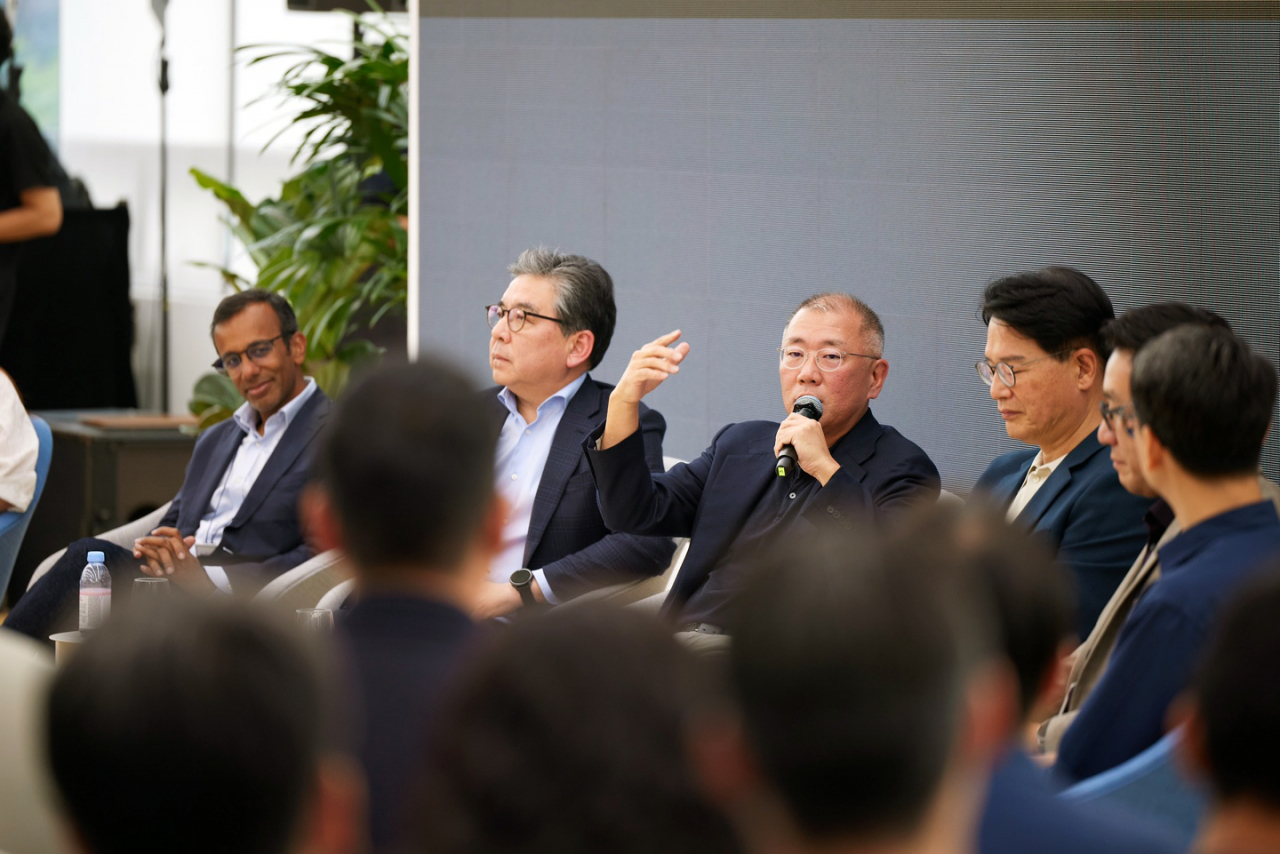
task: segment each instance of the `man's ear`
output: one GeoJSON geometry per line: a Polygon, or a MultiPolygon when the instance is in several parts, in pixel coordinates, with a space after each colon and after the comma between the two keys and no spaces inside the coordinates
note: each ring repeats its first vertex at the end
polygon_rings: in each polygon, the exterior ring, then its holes
{"type": "Polygon", "coordinates": [[[368,841],[365,834],[366,790],[363,776],[357,766],[349,759],[335,755],[323,757],[318,764],[313,802],[305,814],[301,836],[304,841],[302,850],[319,854],[354,854],[368,850],[368,841]]]}
{"type": "Polygon", "coordinates": [[[1187,694],[1182,694],[1171,704],[1166,715],[1166,725],[1168,730],[1180,728],[1181,736],[1177,743],[1175,755],[1178,766],[1188,778],[1195,780],[1206,780],[1211,778],[1212,769],[1208,758],[1207,739],[1203,720],[1193,699],[1187,694]]]}
{"type": "Polygon", "coordinates": [[[878,359],[873,364],[871,371],[871,382],[868,395],[868,399],[874,399],[878,397],[882,390],[889,371],[889,363],[883,359],[878,359]]]}
{"type": "Polygon", "coordinates": [[[740,719],[726,711],[696,715],[687,728],[686,744],[695,779],[707,800],[722,811],[731,814],[737,806],[757,796],[762,786],[762,774],[747,742],[740,719]]]}
{"type": "Polygon", "coordinates": [[[1138,454],[1139,467],[1143,475],[1149,477],[1150,472],[1156,472],[1167,468],[1169,453],[1151,428],[1147,424],[1139,423],[1136,428],[1134,434],[1135,443],[1138,454]]]}
{"type": "Polygon", "coordinates": [[[502,543],[502,537],[506,519],[509,513],[509,508],[505,499],[495,492],[481,524],[480,533],[481,546],[486,554],[492,556],[501,551],[502,543]]]}
{"type": "Polygon", "coordinates": [[[300,332],[295,332],[288,340],[288,345],[291,359],[295,364],[302,365],[305,360],[307,349],[307,344],[305,335],[300,332]]]}
{"type": "Polygon", "coordinates": [[[1082,391],[1087,391],[1101,384],[1103,377],[1103,365],[1098,356],[1091,348],[1083,347],[1075,350],[1073,354],[1073,361],[1077,374],[1077,386],[1082,391]]]}
{"type": "Polygon", "coordinates": [[[960,748],[963,759],[967,764],[981,766],[985,772],[992,767],[1009,743],[1021,721],[1016,676],[1010,663],[1002,659],[995,659],[976,670],[969,680],[964,698],[965,712],[961,733],[960,748]]]}
{"type": "Polygon", "coordinates": [[[341,524],[326,488],[313,481],[305,487],[299,498],[299,511],[306,537],[317,554],[333,549],[343,549],[345,540],[341,524]]]}
{"type": "Polygon", "coordinates": [[[580,330],[570,335],[570,346],[566,358],[566,367],[572,369],[588,361],[593,353],[595,340],[594,333],[589,330],[580,330]]]}

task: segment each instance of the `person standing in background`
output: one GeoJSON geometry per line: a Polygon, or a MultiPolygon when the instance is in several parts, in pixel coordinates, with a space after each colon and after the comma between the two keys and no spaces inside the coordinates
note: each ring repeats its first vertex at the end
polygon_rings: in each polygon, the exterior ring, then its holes
{"type": "MultiPolygon", "coordinates": [[[[23,242],[56,233],[62,225],[62,202],[56,185],[54,157],[34,121],[8,93],[0,89],[0,341],[7,328],[16,290],[16,272],[23,242]]],[[[12,31],[7,14],[0,14],[0,65],[12,60],[12,31]]]]}

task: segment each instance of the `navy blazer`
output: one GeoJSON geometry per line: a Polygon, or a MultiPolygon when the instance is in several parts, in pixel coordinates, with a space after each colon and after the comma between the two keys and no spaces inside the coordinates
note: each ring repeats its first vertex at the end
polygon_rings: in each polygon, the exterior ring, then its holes
{"type": "MultiPolygon", "coordinates": [[[[307,481],[310,460],[331,405],[329,400],[318,387],[298,412],[258,476],[233,520],[224,530],[218,550],[200,560],[205,564],[223,567],[237,593],[261,588],[266,582],[313,556],[305,541],[298,517],[298,499],[307,481]]],[[[197,441],[182,486],[159,525],[176,527],[185,536],[194,535],[244,437],[242,429],[230,418],[205,431],[197,441]]]]}
{"type": "MultiPolygon", "coordinates": [[[[593,481],[581,446],[585,438],[604,417],[612,385],[596,382],[589,375],[567,405],[552,442],[536,494],[525,546],[523,567],[543,570],[554,595],[562,602],[597,588],[658,575],[668,566],[676,546],[670,538],[612,533],[601,517],[593,481]]],[[[648,469],[658,473],[664,470],[662,446],[666,422],[658,412],[642,405],[641,414],[644,462],[648,469]]],[[[495,416],[504,420],[510,413],[497,397],[500,387],[493,387],[486,395],[494,407],[495,416]]]]}
{"type": "MultiPolygon", "coordinates": [[[[616,530],[692,538],[678,577],[662,609],[663,616],[676,616],[730,547],[770,483],[776,478],[774,443],[779,423],[767,421],[751,421],[723,427],[699,459],[662,474],[652,474],[642,463],[640,441],[634,434],[611,449],[600,451],[593,449],[603,431],[603,424],[588,437],[586,447],[606,524],[616,530]]],[[[894,511],[919,503],[936,501],[941,488],[937,468],[921,448],[890,427],[880,425],[869,410],[832,451],[841,467],[826,485],[815,492],[801,512],[801,517],[816,525],[836,524],[849,528],[857,517],[894,511]]]]}
{"type": "MultiPolygon", "coordinates": [[[[1069,567],[1074,576],[1077,598],[1077,635],[1086,638],[1103,609],[1148,539],[1148,532],[1142,519],[1152,500],[1127,492],[1112,467],[1108,449],[1099,442],[1094,432],[1081,441],[1046,480],[1015,520],[1044,538],[1055,551],[1059,561],[1069,567]]],[[[1031,449],[998,456],[977,481],[973,494],[985,496],[1002,512],[1008,508],[1039,451],[1031,449]]]]}
{"type": "Polygon", "coordinates": [[[451,605],[417,596],[374,592],[360,599],[352,608],[341,613],[337,631],[357,706],[359,742],[356,749],[368,784],[368,818],[373,851],[387,851],[405,829],[407,817],[402,808],[413,789],[414,772],[429,741],[438,703],[465,651],[478,632],[467,614],[451,605]]]}

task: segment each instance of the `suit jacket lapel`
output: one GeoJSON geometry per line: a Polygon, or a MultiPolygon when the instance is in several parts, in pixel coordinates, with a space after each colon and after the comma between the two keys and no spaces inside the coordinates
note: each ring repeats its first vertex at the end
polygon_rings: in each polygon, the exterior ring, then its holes
{"type": "MultiPolygon", "coordinates": [[[[1057,496],[1063,491],[1072,480],[1073,470],[1086,462],[1095,454],[1101,451],[1103,446],[1098,442],[1095,431],[1081,441],[1062,461],[1027,504],[1017,518],[1018,522],[1032,529],[1036,525],[1057,496]]],[[[1027,471],[1022,471],[1023,479],[1027,471]]],[[[1014,494],[1019,488],[1015,485],[1014,494]]],[[[1019,478],[1018,486],[1022,483],[1019,478]]]]}
{"type": "Polygon", "coordinates": [[[582,459],[581,443],[596,425],[602,405],[602,392],[588,375],[582,386],[568,402],[557,429],[545,463],[533,505],[524,554],[525,565],[538,546],[554,511],[558,507],[567,482],[582,459]]]}
{"type": "Polygon", "coordinates": [[[310,398],[299,411],[295,422],[289,426],[259,474],[236,515],[228,527],[235,527],[241,525],[254,514],[279,480],[288,470],[320,430],[329,411],[330,403],[327,397],[317,388],[310,398]]]}

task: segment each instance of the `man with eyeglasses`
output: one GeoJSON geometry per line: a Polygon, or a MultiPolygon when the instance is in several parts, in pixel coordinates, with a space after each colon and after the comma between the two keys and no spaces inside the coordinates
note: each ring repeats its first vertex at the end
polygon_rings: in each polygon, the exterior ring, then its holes
{"type": "Polygon", "coordinates": [[[1134,460],[1143,480],[1170,505],[1181,531],[1159,548],[1160,578],[1135,602],[1119,633],[1107,667],[1062,738],[1055,769],[1073,780],[1094,776],[1135,756],[1162,738],[1170,705],[1185,687],[1224,600],[1280,554],[1280,519],[1272,502],[1262,499],[1257,470],[1278,392],[1275,366],[1227,329],[1185,324],[1158,336],[1133,357],[1131,381],[1134,460]]]}
{"type": "MultiPolygon", "coordinates": [[[[602,520],[581,443],[602,417],[613,386],[596,381],[588,372],[600,364],[612,338],[617,314],[609,272],[591,259],[538,247],[524,251],[508,270],[513,277],[500,302],[486,307],[490,336],[490,366],[496,387],[485,393],[485,403],[501,427],[496,454],[496,485],[507,506],[500,551],[491,563],[490,582],[473,611],[477,619],[501,617],[533,604],[558,604],[595,589],[657,575],[668,565],[676,547],[669,536],[645,537],[611,532],[602,520]]],[[[666,423],[659,413],[646,407],[640,413],[643,464],[657,473],[663,470],[662,442],[666,423]]]]}
{"type": "Polygon", "coordinates": [[[662,613],[680,627],[679,637],[701,652],[724,652],[733,600],[752,559],[788,531],[810,531],[815,526],[850,527],[855,520],[886,516],[911,505],[936,501],[940,485],[937,468],[921,448],[875,418],[868,405],[883,389],[889,366],[883,357],[884,329],[879,317],[865,302],[847,294],[825,293],[805,299],[788,320],[778,357],[785,421],[753,421],[725,426],[700,458],[657,475],[644,466],[638,429],[642,398],[676,372],[689,351],[689,343],[675,344],[681,332],[671,332],[637,350],[610,398],[606,422],[588,437],[587,447],[605,521],[613,530],[691,537],[690,547],[662,613]],[[794,447],[796,468],[781,477],[775,460],[786,445],[794,447]],[[795,412],[797,401],[807,395],[821,402],[817,420],[795,412]]]}
{"type": "MultiPolygon", "coordinates": [[[[1143,476],[1137,458],[1136,419],[1131,390],[1131,379],[1134,357],[1150,342],[1165,332],[1183,325],[1230,329],[1229,324],[1216,313],[1180,302],[1165,302],[1130,310],[1103,327],[1103,341],[1110,351],[1103,383],[1102,419],[1097,432],[1099,441],[1110,448],[1110,458],[1122,485],[1133,494],[1152,502],[1143,519],[1149,532],[1147,542],[1085,640],[1064,662],[1068,674],[1056,714],[1041,724],[1038,735],[1041,750],[1056,753],[1063,735],[1104,673],[1127,616],[1143,593],[1160,577],[1160,550],[1182,531],[1168,502],[1157,494],[1143,476]]],[[[1263,495],[1280,506],[1280,487],[1260,476],[1259,486],[1263,495]]]]}
{"type": "Polygon", "coordinates": [[[50,633],[76,629],[75,605],[79,579],[90,551],[103,551],[113,578],[113,598],[118,605],[130,595],[133,579],[143,574],[170,579],[175,585],[194,594],[226,593],[248,598],[274,577],[304,562],[312,555],[299,524],[297,509],[300,492],[307,481],[311,452],[329,410],[329,399],[302,370],[307,345],[291,306],[281,295],[255,289],[229,295],[215,309],[210,332],[219,358],[213,366],[230,378],[246,401],[231,418],[205,431],[197,442],[182,486],[158,527],[129,550],[95,538],[77,540],[16,605],[3,626],[45,641],[50,633]]]}
{"type": "Polygon", "coordinates": [[[1034,447],[997,457],[978,480],[973,491],[1005,512],[1007,520],[1042,536],[1055,551],[1056,558],[1073,572],[1077,595],[1076,636],[1085,637],[1147,538],[1142,519],[1148,502],[1124,490],[1097,435],[1106,350],[1099,336],[1103,324],[1115,316],[1110,300],[1096,282],[1082,272],[1068,267],[1050,267],[1000,278],[985,287],[982,314],[988,332],[984,357],[976,367],[1000,413],[1008,436],[1034,447]]]}

